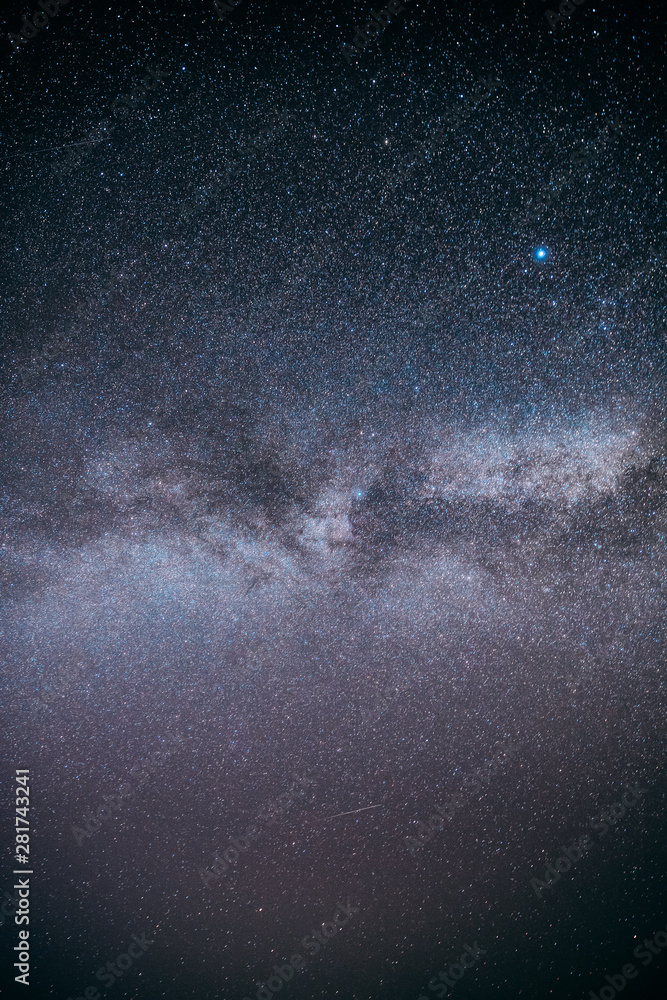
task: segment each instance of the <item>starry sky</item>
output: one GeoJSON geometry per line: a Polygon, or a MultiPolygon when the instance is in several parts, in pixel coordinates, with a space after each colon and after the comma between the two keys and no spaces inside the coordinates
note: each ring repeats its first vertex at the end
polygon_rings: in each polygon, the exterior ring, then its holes
{"type": "Polygon", "coordinates": [[[664,12],[659,3],[587,0],[552,27],[548,0],[462,5],[408,0],[368,46],[345,58],[373,8],[362,0],[284,5],[245,0],[228,12],[210,2],[104,5],[71,0],[33,37],[17,42],[24,16],[39,6],[9,0],[0,41],[3,224],[0,230],[1,523],[3,799],[0,978],[5,997],[122,1000],[418,1000],[442,995],[441,978],[469,945],[484,951],[451,990],[459,998],[586,1000],[630,961],[639,969],[623,997],[665,1000],[667,950],[644,967],[632,950],[667,926],[665,734],[665,528],[667,513],[665,390],[664,12]],[[14,769],[30,769],[30,986],[14,983],[14,769]],[[538,894],[534,881],[587,831],[593,847],[538,894]],[[631,785],[642,793],[602,834],[591,829],[631,785]],[[344,905],[350,919],[314,952],[313,940],[344,905]],[[133,935],[153,942],[123,972],[133,935]],[[274,978],[295,953],[306,963],[286,981],[274,978]]]}

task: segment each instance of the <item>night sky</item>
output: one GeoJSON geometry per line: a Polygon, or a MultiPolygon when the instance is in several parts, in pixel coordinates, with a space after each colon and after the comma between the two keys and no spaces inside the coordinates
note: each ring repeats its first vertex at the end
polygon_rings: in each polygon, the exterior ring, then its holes
{"type": "Polygon", "coordinates": [[[8,0],[0,42],[1,161],[0,292],[2,699],[0,981],[3,998],[113,1000],[461,1000],[665,1000],[667,993],[665,538],[667,511],[664,5],[613,0],[545,2],[446,4],[440,0],[409,0],[388,10],[367,0],[299,3],[66,3],[8,0]],[[16,861],[15,794],[29,802],[29,863],[16,861]],[[28,930],[29,974],[16,981],[20,929],[28,930]],[[29,871],[29,903],[19,901],[16,870],[29,871]],[[14,774],[29,770],[28,796],[14,774]]]}

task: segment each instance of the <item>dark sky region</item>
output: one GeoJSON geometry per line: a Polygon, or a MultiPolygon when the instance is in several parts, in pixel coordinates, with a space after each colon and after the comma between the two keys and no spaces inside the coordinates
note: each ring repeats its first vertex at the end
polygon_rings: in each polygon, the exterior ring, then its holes
{"type": "Polygon", "coordinates": [[[0,39],[2,515],[2,696],[0,984],[3,998],[114,1000],[556,1000],[663,1000],[667,995],[665,588],[665,17],[663,4],[605,0],[508,3],[409,1],[389,15],[369,1],[270,3],[116,3],[7,0],[0,39]],[[27,816],[30,869],[15,859],[27,816]],[[17,868],[30,871],[27,904],[17,897],[17,868]],[[12,964],[29,950],[26,983],[12,964]]]}

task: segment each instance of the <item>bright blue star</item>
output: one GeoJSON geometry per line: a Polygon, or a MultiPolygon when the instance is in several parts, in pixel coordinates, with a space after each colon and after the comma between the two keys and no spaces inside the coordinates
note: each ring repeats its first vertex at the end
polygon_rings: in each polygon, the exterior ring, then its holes
{"type": "Polygon", "coordinates": [[[548,248],[543,246],[539,246],[534,252],[534,258],[537,260],[545,260],[548,256],[548,248]]]}

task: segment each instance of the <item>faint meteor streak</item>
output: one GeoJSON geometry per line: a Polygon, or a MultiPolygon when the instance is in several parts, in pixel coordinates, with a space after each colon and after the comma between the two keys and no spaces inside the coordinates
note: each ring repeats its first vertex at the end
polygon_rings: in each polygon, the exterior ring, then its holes
{"type": "Polygon", "coordinates": [[[359,809],[332,815],[333,816],[324,817],[324,819],[331,819],[354,814],[359,812],[377,808],[382,807],[382,802],[381,804],[373,805],[367,807],[363,807],[359,809]]]}

